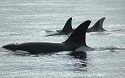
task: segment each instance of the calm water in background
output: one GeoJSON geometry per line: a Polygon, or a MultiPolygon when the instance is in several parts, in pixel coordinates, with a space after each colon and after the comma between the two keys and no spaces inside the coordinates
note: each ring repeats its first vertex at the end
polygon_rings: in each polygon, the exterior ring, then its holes
{"type": "Polygon", "coordinates": [[[97,78],[121,78],[125,77],[125,65],[125,13],[125,0],[106,0],[102,1],[98,0],[62,0],[21,0],[0,0],[0,46],[11,43],[17,43],[39,41],[56,42],[60,42],[64,41],[69,37],[65,36],[49,36],[51,37],[44,36],[49,34],[52,32],[46,32],[46,30],[49,30],[54,32],[58,29],[62,29],[64,25],[68,18],[73,17],[73,28],[75,28],[84,21],[87,20],[91,20],[92,22],[90,26],[91,26],[98,20],[103,17],[106,17],[106,20],[104,22],[104,27],[107,31],[106,32],[98,33],[87,33],[87,45],[96,49],[95,51],[87,52],[86,51],[87,56],[86,60],[79,59],[69,55],[70,52],[66,51],[67,52],[59,52],[54,54],[42,55],[34,56],[36,55],[28,55],[16,54],[12,52],[4,50],[5,49],[0,48],[0,78],[42,78],[97,78]]]}

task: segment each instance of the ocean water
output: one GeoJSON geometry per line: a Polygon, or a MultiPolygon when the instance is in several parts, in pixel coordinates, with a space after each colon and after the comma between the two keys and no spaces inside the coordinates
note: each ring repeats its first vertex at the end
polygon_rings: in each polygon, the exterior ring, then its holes
{"type": "Polygon", "coordinates": [[[106,18],[103,25],[104,27],[107,31],[103,32],[87,33],[86,36],[87,36],[86,41],[87,45],[97,50],[93,51],[73,53],[69,51],[59,52],[53,54],[39,55],[35,55],[16,53],[0,48],[0,78],[121,78],[125,77],[125,36],[125,0],[102,0],[104,1],[98,0],[55,0],[0,0],[0,47],[7,44],[14,43],[35,42],[39,41],[54,42],[61,42],[65,41],[68,37],[69,36],[45,36],[56,31],[58,29],[62,29],[64,25],[68,18],[72,17],[73,19],[72,23],[73,27],[74,28],[75,28],[80,24],[86,20],[90,20],[93,22],[89,25],[91,26],[102,17],[106,17],[106,18]],[[53,32],[46,32],[46,30],[53,31],[53,32]],[[85,56],[86,53],[86,58],[85,56]]]}

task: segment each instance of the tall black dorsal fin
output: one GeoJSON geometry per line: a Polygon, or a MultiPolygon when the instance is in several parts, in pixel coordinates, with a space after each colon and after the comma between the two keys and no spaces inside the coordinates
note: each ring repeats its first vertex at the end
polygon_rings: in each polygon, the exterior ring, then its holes
{"type": "Polygon", "coordinates": [[[65,24],[63,30],[62,28],[61,32],[67,34],[71,32],[72,30],[73,32],[72,25],[72,18],[73,17],[69,18],[65,24]]]}
{"type": "Polygon", "coordinates": [[[74,44],[86,46],[86,29],[87,31],[89,24],[90,26],[91,21],[89,20],[88,20],[84,22],[78,26],[75,30],[69,37],[65,42],[66,43],[73,43],[74,44]]]}
{"type": "Polygon", "coordinates": [[[103,23],[105,19],[105,17],[104,17],[102,18],[95,23],[92,27],[88,28],[87,32],[96,32],[100,31],[101,32],[106,30],[103,28],[103,23]]]}

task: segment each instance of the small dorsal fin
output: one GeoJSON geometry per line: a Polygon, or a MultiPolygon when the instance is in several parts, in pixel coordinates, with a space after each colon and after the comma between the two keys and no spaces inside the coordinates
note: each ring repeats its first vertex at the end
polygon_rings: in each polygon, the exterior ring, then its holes
{"type": "Polygon", "coordinates": [[[103,23],[105,19],[105,17],[102,18],[95,23],[92,27],[88,28],[87,32],[99,32],[97,31],[101,32],[106,30],[103,28],[103,23]]]}
{"type": "Polygon", "coordinates": [[[65,24],[63,30],[62,28],[61,32],[67,34],[71,32],[72,30],[73,32],[72,25],[72,18],[73,17],[69,18],[65,24]]]}
{"type": "Polygon", "coordinates": [[[75,30],[69,37],[65,42],[66,43],[73,43],[73,44],[86,46],[86,31],[91,22],[92,21],[88,20],[84,22],[78,26],[75,30]]]}

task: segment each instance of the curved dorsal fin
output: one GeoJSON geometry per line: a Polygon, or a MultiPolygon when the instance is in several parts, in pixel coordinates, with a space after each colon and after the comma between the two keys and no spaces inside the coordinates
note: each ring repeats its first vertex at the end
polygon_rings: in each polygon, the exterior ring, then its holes
{"type": "Polygon", "coordinates": [[[67,34],[71,32],[72,30],[73,32],[72,25],[72,18],[69,18],[65,24],[63,30],[62,28],[61,32],[67,34]]]}
{"type": "Polygon", "coordinates": [[[87,32],[96,32],[100,31],[101,32],[106,30],[103,28],[103,23],[105,19],[105,17],[104,17],[102,18],[95,23],[92,27],[88,28],[87,32]]]}
{"type": "Polygon", "coordinates": [[[86,46],[86,31],[91,22],[92,21],[88,20],[84,22],[78,26],[75,30],[69,37],[65,42],[66,43],[71,43],[79,45],[83,45],[86,46]]]}

